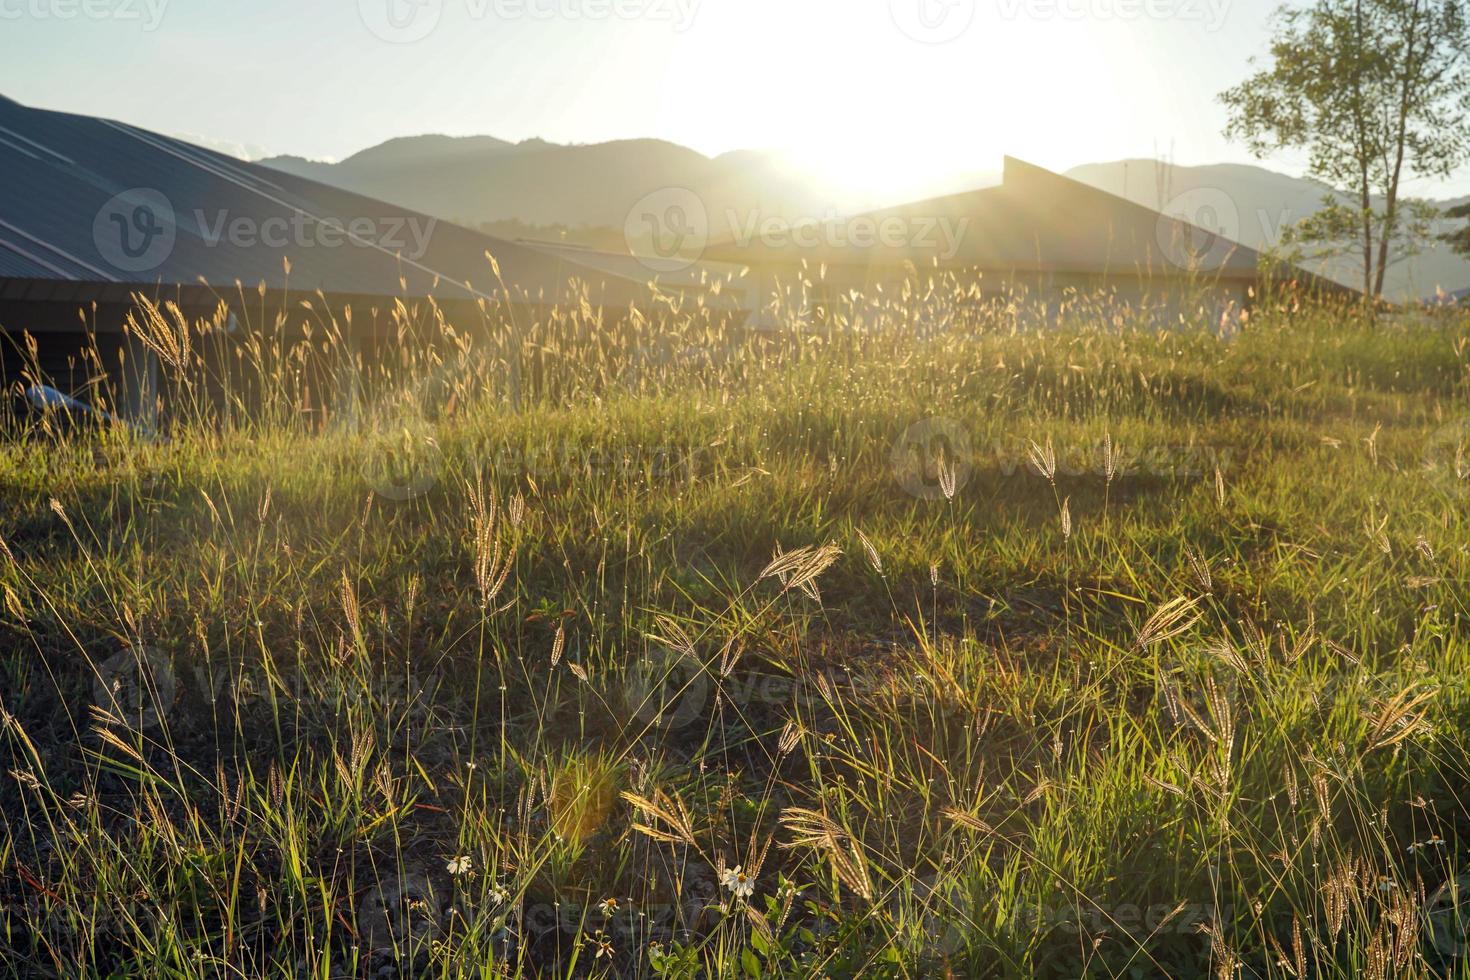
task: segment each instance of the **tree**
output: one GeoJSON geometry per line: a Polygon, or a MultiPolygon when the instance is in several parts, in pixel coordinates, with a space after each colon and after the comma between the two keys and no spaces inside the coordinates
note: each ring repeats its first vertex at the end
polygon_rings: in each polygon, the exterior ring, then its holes
{"type": "Polygon", "coordinates": [[[1310,175],[1346,192],[1357,207],[1343,205],[1321,225],[1335,234],[1349,227],[1362,260],[1363,290],[1368,297],[1379,297],[1405,222],[1400,190],[1405,177],[1445,177],[1470,156],[1470,30],[1462,0],[1317,0],[1310,8],[1279,8],[1270,51],[1272,64],[1220,95],[1230,114],[1226,136],[1243,140],[1257,158],[1276,150],[1306,150],[1310,175]]]}
{"type": "MultiPolygon", "coordinates": [[[[1359,210],[1335,195],[1325,196],[1319,211],[1285,228],[1282,242],[1288,248],[1287,257],[1295,264],[1303,259],[1332,260],[1351,254],[1359,249],[1364,217],[1359,210]]],[[[1439,208],[1427,201],[1405,197],[1398,202],[1395,224],[1391,231],[1383,231],[1379,246],[1388,245],[1386,251],[1380,248],[1385,270],[1422,253],[1435,240],[1434,225],[1440,214],[1439,208]]],[[[1386,228],[1384,209],[1374,207],[1367,218],[1371,227],[1386,228]]]]}
{"type": "MultiPolygon", "coordinates": [[[[1441,236],[1442,240],[1449,244],[1452,250],[1459,254],[1470,258],[1470,222],[1466,226],[1441,236]]],[[[1452,219],[1465,219],[1470,220],[1470,201],[1444,212],[1444,217],[1452,219]]]]}

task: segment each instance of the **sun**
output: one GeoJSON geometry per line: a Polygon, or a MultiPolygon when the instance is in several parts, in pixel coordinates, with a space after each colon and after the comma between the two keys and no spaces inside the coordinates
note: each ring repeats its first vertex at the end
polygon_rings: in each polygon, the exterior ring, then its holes
{"type": "Polygon", "coordinates": [[[793,165],[820,186],[826,188],[835,199],[867,205],[889,203],[917,191],[938,175],[930,172],[918,147],[891,142],[881,143],[863,142],[855,146],[830,140],[799,146],[790,151],[793,165]]]}
{"type": "MultiPolygon", "coordinates": [[[[983,7],[967,33],[948,44],[923,44],[896,28],[886,4],[846,5],[841,17],[833,4],[742,0],[743,14],[732,3],[708,2],[694,26],[665,49],[653,123],[685,144],[713,154],[736,148],[784,151],[795,166],[842,199],[867,204],[899,203],[962,187],[969,174],[979,186],[1000,169],[1003,156],[1009,153],[1044,165],[1070,162],[1080,146],[1117,128],[1113,117],[1095,106],[1123,107],[1129,103],[1110,81],[1121,69],[1109,62],[1091,25],[1020,17],[1008,19],[983,7]]],[[[1126,88],[1135,93],[1143,86],[1130,81],[1126,88]]]]}

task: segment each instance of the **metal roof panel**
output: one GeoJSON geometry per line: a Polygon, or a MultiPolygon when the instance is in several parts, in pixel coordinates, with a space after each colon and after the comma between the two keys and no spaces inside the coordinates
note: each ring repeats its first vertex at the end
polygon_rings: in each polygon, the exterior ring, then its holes
{"type": "MultiPolygon", "coordinates": [[[[551,302],[569,299],[565,268],[548,255],[412,211],[249,163],[132,126],[101,119],[33,109],[0,98],[0,276],[64,279],[95,284],[206,286],[233,291],[235,284],[341,295],[459,299],[509,295],[516,299],[544,297],[551,302]],[[485,252],[495,255],[501,276],[494,275],[485,252]]],[[[620,279],[604,286],[603,303],[625,305],[641,293],[643,284],[620,279]]]]}

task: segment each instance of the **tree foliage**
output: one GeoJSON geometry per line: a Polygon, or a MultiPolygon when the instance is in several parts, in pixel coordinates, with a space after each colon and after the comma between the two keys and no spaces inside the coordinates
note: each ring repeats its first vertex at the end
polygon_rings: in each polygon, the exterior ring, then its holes
{"type": "MultiPolygon", "coordinates": [[[[1361,231],[1366,222],[1378,227],[1384,227],[1386,215],[1382,207],[1374,207],[1366,214],[1339,197],[1327,196],[1319,210],[1285,229],[1282,242],[1289,248],[1288,256],[1294,261],[1302,259],[1329,260],[1351,254],[1359,248],[1361,231]]],[[[1387,269],[1420,254],[1434,241],[1434,223],[1441,213],[1434,205],[1421,199],[1403,199],[1400,204],[1395,230],[1388,242],[1387,269]]]]}
{"type": "Polygon", "coordinates": [[[1258,158],[1279,150],[1306,151],[1310,175],[1347,192],[1357,207],[1336,204],[1328,215],[1297,230],[1299,239],[1317,233],[1340,236],[1350,233],[1354,251],[1362,256],[1362,288],[1369,297],[1381,294],[1386,271],[1405,246],[1405,236],[1423,216],[1423,205],[1401,200],[1400,189],[1406,176],[1445,177],[1470,156],[1470,29],[1463,0],[1317,0],[1310,7],[1278,9],[1268,65],[1220,96],[1230,114],[1226,135],[1243,141],[1258,158]]]}
{"type": "Polygon", "coordinates": [[[1450,219],[1464,219],[1468,222],[1465,226],[1441,236],[1442,240],[1450,245],[1451,249],[1459,254],[1470,258],[1470,201],[1446,211],[1443,216],[1450,219]]]}

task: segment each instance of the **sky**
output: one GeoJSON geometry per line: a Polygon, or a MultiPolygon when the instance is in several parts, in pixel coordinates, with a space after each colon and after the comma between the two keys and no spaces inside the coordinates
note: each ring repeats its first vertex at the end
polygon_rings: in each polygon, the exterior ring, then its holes
{"type": "MultiPolygon", "coordinates": [[[[1183,165],[1255,161],[1220,135],[1226,118],[1215,95],[1248,75],[1248,57],[1265,51],[1273,3],[1268,0],[247,0],[0,0],[0,92],[29,105],[111,117],[256,157],[280,152],[334,160],[392,137],[430,132],[580,142],[639,137],[664,138],[712,155],[734,149],[784,150],[840,187],[880,194],[885,184],[998,172],[1005,153],[1054,169],[1123,158],[1162,157],[1183,165]]],[[[1430,196],[1470,193],[1469,167],[1447,182],[1415,182],[1410,192],[1430,196]]],[[[1300,173],[1302,160],[1281,156],[1261,162],[1281,172],[1300,173]]]]}

